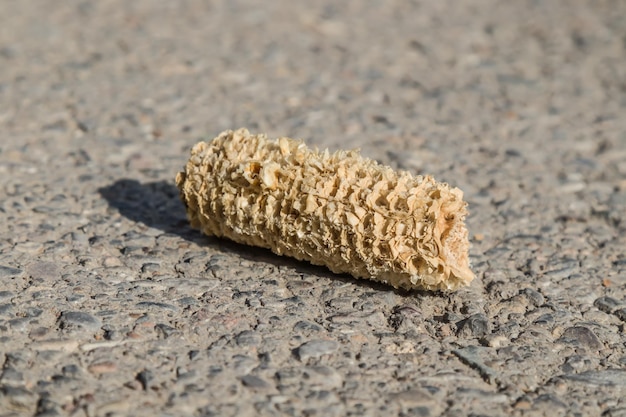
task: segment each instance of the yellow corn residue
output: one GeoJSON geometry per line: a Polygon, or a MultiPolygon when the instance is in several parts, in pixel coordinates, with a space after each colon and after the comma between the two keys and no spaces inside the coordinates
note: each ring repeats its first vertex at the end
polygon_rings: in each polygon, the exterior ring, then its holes
{"type": "Polygon", "coordinates": [[[264,135],[252,135],[245,128],[234,131],[225,131],[209,142],[200,142],[194,146],[184,172],[177,174],[176,181],[191,224],[208,235],[228,238],[237,242],[271,249],[274,253],[325,266],[335,273],[347,273],[359,278],[367,278],[405,289],[451,290],[470,283],[475,276],[469,268],[469,239],[464,220],[467,214],[467,207],[461,190],[435,181],[431,176],[414,176],[404,171],[397,172],[362,156],[356,151],[320,152],[307,148],[302,141],[285,138],[270,140],[264,135]]]}

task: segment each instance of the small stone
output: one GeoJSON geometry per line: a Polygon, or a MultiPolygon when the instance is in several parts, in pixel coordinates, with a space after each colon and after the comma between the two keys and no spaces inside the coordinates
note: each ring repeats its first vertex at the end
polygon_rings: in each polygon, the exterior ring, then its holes
{"type": "Polygon", "coordinates": [[[566,358],[565,362],[561,368],[565,373],[579,372],[583,371],[585,367],[587,367],[592,363],[589,359],[583,356],[579,355],[573,355],[566,358]]]}
{"type": "Polygon", "coordinates": [[[253,331],[246,330],[240,333],[236,337],[236,343],[240,346],[255,346],[261,343],[261,337],[257,333],[253,331]]]}
{"type": "Polygon", "coordinates": [[[607,370],[593,371],[588,371],[576,374],[563,375],[562,378],[573,381],[581,382],[592,385],[605,386],[621,386],[626,387],[626,370],[622,369],[605,369],[607,370]]]}
{"type": "Polygon", "coordinates": [[[567,406],[565,403],[555,396],[550,394],[542,394],[537,397],[533,403],[532,408],[533,412],[540,412],[540,414],[547,415],[560,415],[562,410],[566,410],[567,406]],[[540,411],[544,411],[542,414],[540,411]]]}
{"type": "Polygon", "coordinates": [[[38,261],[28,266],[26,270],[32,279],[38,281],[47,281],[51,282],[57,280],[60,276],[60,269],[56,264],[52,262],[42,261],[38,261]]]}
{"type": "Polygon", "coordinates": [[[622,308],[615,311],[614,310],[614,315],[620,319],[621,320],[626,322],[626,308],[622,308]]]}
{"type": "Polygon", "coordinates": [[[39,254],[41,251],[43,246],[40,242],[28,241],[26,242],[22,242],[16,243],[13,249],[18,252],[26,253],[34,255],[39,254]]]}
{"type": "Polygon", "coordinates": [[[526,288],[521,291],[522,295],[523,294],[528,298],[535,307],[539,307],[543,305],[545,303],[545,299],[543,295],[537,291],[533,289],[529,288],[526,288]]]}
{"type": "Polygon", "coordinates": [[[12,312],[14,308],[14,307],[12,304],[8,303],[6,304],[0,304],[0,316],[12,317],[14,315],[12,312]]]}
{"type": "Polygon", "coordinates": [[[0,265],[0,278],[7,278],[16,276],[22,273],[22,270],[20,269],[0,265]]]}
{"type": "Polygon", "coordinates": [[[149,389],[151,382],[153,378],[153,374],[151,371],[144,369],[144,370],[138,373],[136,377],[136,379],[141,385],[143,390],[145,391],[149,389]]]}
{"type": "Polygon", "coordinates": [[[1,291],[0,292],[0,301],[3,301],[12,298],[14,295],[15,294],[11,291],[5,290],[1,291]]]}
{"type": "Polygon", "coordinates": [[[90,373],[98,375],[99,374],[111,373],[117,371],[117,367],[115,363],[110,361],[102,361],[104,362],[99,362],[89,365],[87,369],[90,373]]]}
{"type": "Polygon", "coordinates": [[[233,357],[234,361],[234,369],[238,375],[244,375],[249,373],[253,369],[258,366],[258,361],[249,356],[243,355],[236,355],[233,357]]]}
{"type": "Polygon", "coordinates": [[[56,363],[65,357],[65,353],[61,351],[41,351],[37,353],[37,360],[43,361],[38,363],[56,363]]]}
{"type": "Polygon", "coordinates": [[[102,263],[105,268],[112,268],[124,266],[121,260],[117,257],[115,257],[109,256],[104,259],[102,263]]]}
{"type": "Polygon", "coordinates": [[[605,417],[626,417],[626,407],[618,407],[620,408],[615,408],[609,409],[603,412],[602,416],[605,417]]]}
{"type": "Polygon", "coordinates": [[[194,370],[189,371],[186,367],[177,367],[176,372],[177,381],[188,380],[195,379],[198,375],[198,373],[194,370]]]}
{"type": "Polygon", "coordinates": [[[80,373],[80,369],[77,365],[73,364],[69,364],[71,365],[66,365],[62,367],[61,371],[65,377],[77,377],[80,373]]]}
{"type": "Polygon", "coordinates": [[[562,343],[572,343],[580,345],[591,349],[596,351],[602,349],[603,345],[598,338],[591,329],[583,326],[574,326],[566,329],[563,334],[559,340],[562,343]]]}
{"type": "Polygon", "coordinates": [[[11,367],[5,367],[0,375],[0,384],[17,385],[22,385],[24,382],[23,374],[15,369],[11,367]]]}
{"type": "Polygon", "coordinates": [[[173,311],[178,311],[177,307],[173,305],[165,303],[157,302],[143,301],[145,302],[140,302],[135,305],[138,308],[145,309],[149,309],[153,308],[158,309],[163,309],[173,311]]]}
{"type": "Polygon", "coordinates": [[[162,323],[158,323],[160,324],[155,325],[155,329],[158,333],[159,335],[165,339],[166,339],[172,336],[179,335],[180,331],[177,329],[171,326],[162,323]]]}
{"type": "Polygon", "coordinates": [[[161,268],[160,264],[156,263],[146,263],[142,265],[141,270],[144,273],[153,273],[157,272],[161,270],[161,268]]]}
{"type": "Polygon", "coordinates": [[[594,306],[600,310],[608,314],[612,314],[618,307],[620,307],[622,303],[620,301],[608,296],[604,296],[599,298],[594,301],[594,306]]]}
{"type": "Polygon", "coordinates": [[[181,298],[177,300],[177,302],[181,307],[194,306],[199,304],[197,299],[193,297],[189,296],[181,298]]]}
{"type": "Polygon", "coordinates": [[[301,361],[305,361],[311,358],[317,358],[334,352],[339,349],[339,343],[335,341],[331,340],[314,340],[305,343],[300,346],[297,350],[298,356],[301,361]]]}
{"type": "MultiPolygon", "coordinates": [[[[389,316],[388,323],[397,333],[419,332],[421,326],[424,321],[418,307],[414,305],[404,304],[406,305],[396,305],[389,316]]],[[[441,330],[444,333],[448,332],[451,326],[446,323],[441,330]]]]}
{"type": "Polygon", "coordinates": [[[406,407],[425,406],[431,406],[435,404],[435,400],[431,394],[427,391],[423,389],[412,389],[407,391],[396,393],[390,395],[391,398],[395,403],[396,401],[406,407]]]}
{"type": "Polygon", "coordinates": [[[0,388],[0,407],[5,410],[13,410],[28,413],[30,416],[35,410],[37,403],[38,396],[34,393],[24,388],[9,385],[5,385],[0,388]]]}
{"type": "Polygon", "coordinates": [[[25,317],[29,317],[33,318],[38,317],[43,313],[43,310],[39,308],[30,306],[32,307],[27,307],[23,309],[22,314],[25,317]]]}
{"type": "Polygon", "coordinates": [[[490,348],[473,346],[469,346],[467,347],[455,350],[452,353],[456,355],[460,360],[479,372],[482,378],[488,383],[492,383],[496,382],[497,374],[495,370],[485,364],[480,353],[490,348]]]}
{"type": "Polygon", "coordinates": [[[296,331],[313,331],[317,332],[322,330],[322,327],[315,323],[308,321],[302,320],[304,321],[300,321],[295,324],[293,329],[296,331]]]}
{"type": "Polygon", "coordinates": [[[490,331],[489,321],[485,315],[481,313],[477,313],[460,322],[459,326],[458,335],[464,337],[479,337],[487,335],[490,331]]]}
{"type": "Polygon", "coordinates": [[[509,342],[509,340],[506,336],[502,335],[495,334],[491,334],[481,339],[481,344],[494,348],[498,348],[503,346],[509,342]]]}
{"type": "Polygon", "coordinates": [[[33,354],[27,350],[20,350],[18,351],[9,352],[5,354],[6,359],[3,366],[12,366],[18,368],[30,367],[33,360],[33,354]]]}
{"type": "Polygon", "coordinates": [[[54,339],[50,340],[46,340],[38,342],[33,345],[34,349],[40,352],[47,351],[73,352],[77,350],[79,345],[78,340],[57,340],[54,339]]]}
{"type": "Polygon", "coordinates": [[[14,330],[18,331],[23,332],[27,331],[28,326],[30,322],[29,318],[23,317],[25,318],[16,318],[8,321],[9,326],[14,330]]]}
{"type": "Polygon", "coordinates": [[[517,401],[513,406],[514,409],[522,410],[526,410],[530,408],[532,404],[529,399],[525,396],[524,396],[518,400],[517,401]]]}
{"type": "Polygon", "coordinates": [[[126,399],[123,400],[115,401],[104,404],[98,407],[96,411],[95,415],[99,416],[118,415],[122,415],[127,414],[128,410],[129,410],[136,406],[136,404],[133,405],[126,399]]]}
{"type": "Polygon", "coordinates": [[[66,414],[62,410],[60,406],[49,398],[45,397],[41,397],[38,402],[35,417],[59,417],[66,414]]]}
{"type": "Polygon", "coordinates": [[[453,312],[449,311],[445,313],[444,314],[442,318],[442,319],[444,323],[455,323],[461,321],[463,316],[453,312]]]}
{"type": "Polygon", "coordinates": [[[58,322],[60,329],[76,329],[99,330],[101,326],[100,320],[88,313],[77,311],[68,311],[62,312],[58,322]]]}
{"type": "Polygon", "coordinates": [[[50,331],[50,329],[46,327],[41,326],[33,329],[29,332],[29,338],[34,340],[38,340],[42,339],[47,336],[50,331]]]}
{"type": "Polygon", "coordinates": [[[249,374],[242,377],[241,376],[241,380],[244,386],[254,389],[266,389],[272,386],[265,380],[259,377],[254,375],[249,374]]]}
{"type": "Polygon", "coordinates": [[[550,313],[546,313],[537,317],[533,322],[535,324],[541,325],[550,324],[550,323],[554,322],[554,315],[550,313]]]}
{"type": "Polygon", "coordinates": [[[544,276],[548,277],[552,280],[561,280],[567,278],[576,273],[579,268],[579,260],[573,259],[565,258],[567,259],[558,259],[552,260],[548,262],[547,269],[544,273],[544,276]]]}

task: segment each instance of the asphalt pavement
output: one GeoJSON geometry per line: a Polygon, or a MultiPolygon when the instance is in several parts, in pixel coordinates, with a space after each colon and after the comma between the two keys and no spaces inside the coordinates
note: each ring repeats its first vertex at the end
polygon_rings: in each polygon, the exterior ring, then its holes
{"type": "Polygon", "coordinates": [[[105,0],[52,2],[4,0],[0,2],[0,416],[551,416],[626,416],[626,7],[624,0],[309,1],[185,0],[174,2],[105,0]],[[476,278],[470,286],[451,293],[406,292],[202,234],[189,226],[174,181],[195,142],[241,126],[255,133],[299,138],[321,149],[361,148],[363,155],[395,168],[432,176],[462,189],[469,204],[470,258],[476,278]]]}

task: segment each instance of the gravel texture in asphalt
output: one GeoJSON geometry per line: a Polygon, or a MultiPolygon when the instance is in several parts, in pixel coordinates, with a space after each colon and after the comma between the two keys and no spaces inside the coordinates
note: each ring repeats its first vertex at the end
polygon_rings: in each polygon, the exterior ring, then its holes
{"type": "Polygon", "coordinates": [[[463,416],[626,416],[626,4],[623,0],[311,1],[196,0],[17,1],[0,2],[0,416],[463,416]],[[404,292],[223,240],[205,237],[189,227],[173,181],[195,142],[238,127],[301,139],[318,148],[361,148],[364,155],[399,169],[433,176],[463,190],[470,209],[471,261],[478,279],[455,293],[404,292]]]}

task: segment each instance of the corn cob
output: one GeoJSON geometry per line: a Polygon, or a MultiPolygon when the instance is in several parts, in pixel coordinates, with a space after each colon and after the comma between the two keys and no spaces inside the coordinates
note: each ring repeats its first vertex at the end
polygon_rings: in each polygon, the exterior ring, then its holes
{"type": "Polygon", "coordinates": [[[274,253],[325,266],[335,273],[347,273],[359,278],[367,278],[405,289],[450,290],[468,284],[475,277],[469,267],[468,248],[468,234],[464,221],[467,211],[461,190],[435,181],[431,176],[413,176],[406,171],[395,172],[390,168],[360,156],[358,151],[319,152],[308,148],[303,142],[287,138],[268,140],[265,135],[252,135],[245,128],[222,133],[210,142],[200,142],[194,146],[184,172],[177,174],[176,182],[192,226],[211,236],[224,237],[240,243],[271,249],[274,253]]]}

